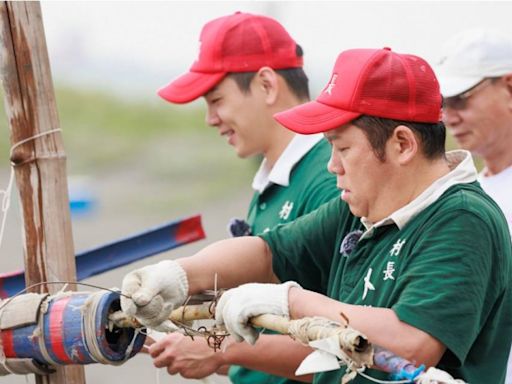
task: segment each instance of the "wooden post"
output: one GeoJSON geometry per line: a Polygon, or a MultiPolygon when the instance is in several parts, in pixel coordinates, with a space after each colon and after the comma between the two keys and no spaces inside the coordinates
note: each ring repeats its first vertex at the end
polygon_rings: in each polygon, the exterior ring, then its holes
{"type": "MultiPolygon", "coordinates": [[[[58,131],[44,135],[44,133],[60,128],[48,58],[40,5],[38,2],[11,2],[1,1],[0,6],[0,54],[2,83],[4,88],[6,112],[8,117],[11,135],[11,145],[30,139],[14,148],[11,158],[15,171],[16,181],[19,191],[23,217],[25,240],[25,273],[27,286],[36,283],[50,281],[76,281],[76,273],[66,177],[66,162],[61,133],[58,131]],[[41,134],[39,138],[32,138],[41,134]]],[[[36,376],[37,384],[81,384],[86,382],[83,367],[77,366],[67,366],[58,369],[56,373],[48,376],[36,376]]],[[[42,285],[32,291],[57,291],[62,287],[55,285],[42,285]]]]}

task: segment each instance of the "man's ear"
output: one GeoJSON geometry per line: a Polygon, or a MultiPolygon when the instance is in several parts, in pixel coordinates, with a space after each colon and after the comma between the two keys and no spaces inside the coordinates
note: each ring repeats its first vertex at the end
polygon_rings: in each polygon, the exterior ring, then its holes
{"type": "Polygon", "coordinates": [[[508,100],[508,107],[511,112],[512,110],[512,73],[510,73],[503,76],[502,75],[502,80],[504,83],[506,89],[508,100]]]}
{"type": "Polygon", "coordinates": [[[401,165],[405,165],[415,158],[419,150],[419,144],[418,137],[414,133],[411,128],[404,125],[400,125],[395,128],[391,137],[388,142],[390,146],[391,154],[396,161],[401,165]]]}
{"type": "Polygon", "coordinates": [[[275,103],[277,99],[279,90],[279,86],[278,75],[274,70],[269,67],[261,67],[258,71],[254,78],[255,84],[259,91],[263,92],[266,104],[271,105],[275,103]]]}

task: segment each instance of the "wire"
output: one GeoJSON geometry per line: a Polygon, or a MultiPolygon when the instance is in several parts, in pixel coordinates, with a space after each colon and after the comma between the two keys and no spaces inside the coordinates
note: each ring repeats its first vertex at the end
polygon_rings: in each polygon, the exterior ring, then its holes
{"type": "Polygon", "coordinates": [[[95,288],[108,291],[119,294],[119,295],[127,298],[131,298],[124,294],[118,289],[112,289],[92,284],[73,281],[48,281],[44,282],[35,283],[21,290],[14,295],[3,301],[0,305],[0,310],[10,303],[14,298],[26,292],[30,289],[39,286],[43,285],[62,284],[73,284],[95,288]]]}

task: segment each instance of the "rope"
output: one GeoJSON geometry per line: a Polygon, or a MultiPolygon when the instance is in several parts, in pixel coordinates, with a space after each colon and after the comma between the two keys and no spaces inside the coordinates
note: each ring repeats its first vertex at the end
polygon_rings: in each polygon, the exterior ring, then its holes
{"type": "MultiPolygon", "coordinates": [[[[16,294],[0,303],[0,317],[1,315],[1,310],[5,307],[16,297],[35,287],[48,284],[64,284],[63,290],[69,284],[75,284],[99,289],[103,291],[92,293],[86,301],[82,309],[83,318],[81,324],[82,335],[84,335],[85,341],[84,346],[93,360],[102,364],[117,365],[124,363],[130,356],[133,350],[137,337],[142,330],[140,329],[135,329],[134,334],[125,352],[123,360],[117,361],[111,361],[105,358],[101,351],[96,335],[95,321],[100,302],[104,295],[104,291],[112,292],[123,296],[127,296],[115,289],[111,289],[93,284],[70,281],[54,281],[52,282],[42,282],[33,284],[16,293],[16,294]]],[[[39,332],[38,343],[41,354],[49,365],[62,365],[51,358],[46,348],[44,333],[44,318],[43,314],[47,312],[50,301],[67,295],[71,295],[75,292],[65,292],[61,289],[57,294],[48,297],[41,303],[41,315],[38,320],[38,326],[35,332],[39,332]]],[[[4,353],[2,344],[0,342],[0,363],[4,362],[6,358],[4,353]]]]}
{"type": "Polygon", "coordinates": [[[103,296],[103,292],[100,291],[93,294],[89,297],[82,308],[83,319],[81,323],[82,333],[85,337],[85,347],[93,360],[103,364],[109,364],[108,360],[104,358],[98,345],[95,338],[96,330],[94,329],[98,304],[103,296]]]}
{"type": "MultiPolygon", "coordinates": [[[[5,190],[0,189],[0,196],[2,196],[1,206],[2,218],[0,226],[0,249],[3,242],[3,239],[7,214],[10,206],[11,200],[12,187],[14,178],[14,167],[22,164],[16,164],[11,161],[10,164],[11,164],[9,180],[8,184],[5,190]]],[[[14,150],[18,147],[26,143],[41,137],[62,131],[58,128],[44,132],[42,132],[28,138],[22,140],[16,143],[11,147],[10,152],[10,158],[12,158],[14,150]]]]}
{"type": "Polygon", "coordinates": [[[44,333],[44,316],[43,314],[47,312],[49,305],[49,296],[44,301],[41,306],[41,314],[38,320],[38,325],[34,332],[40,333],[37,338],[40,351],[45,360],[48,365],[60,365],[52,359],[47,349],[46,349],[44,333]]]}
{"type": "Polygon", "coordinates": [[[337,322],[319,317],[308,317],[291,321],[290,320],[289,329],[289,333],[301,342],[307,345],[310,341],[335,336],[339,337],[340,345],[343,349],[349,350],[352,352],[357,352],[356,348],[360,343],[362,335],[361,333],[349,327],[344,328],[337,322]]]}
{"type": "Polygon", "coordinates": [[[14,169],[15,168],[11,167],[8,185],[5,190],[0,190],[0,196],[2,196],[1,206],[2,218],[0,226],[0,248],[2,246],[6,220],[11,201],[11,194],[14,177],[14,169]]]}
{"type": "Polygon", "coordinates": [[[362,371],[357,371],[358,374],[367,379],[376,383],[385,384],[407,384],[412,382],[409,380],[390,381],[377,379],[370,376],[366,374],[362,371]]]}

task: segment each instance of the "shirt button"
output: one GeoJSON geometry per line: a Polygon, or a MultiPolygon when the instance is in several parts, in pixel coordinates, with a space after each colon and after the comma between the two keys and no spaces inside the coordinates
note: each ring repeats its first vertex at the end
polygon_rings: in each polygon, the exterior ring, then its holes
{"type": "Polygon", "coordinates": [[[261,210],[265,210],[266,208],[266,203],[264,202],[260,204],[259,207],[261,210]]]}

